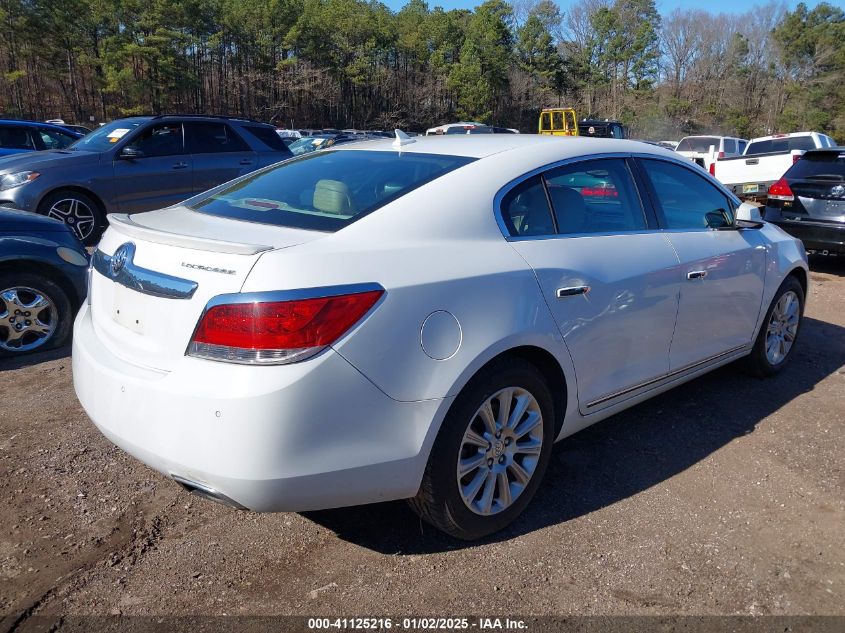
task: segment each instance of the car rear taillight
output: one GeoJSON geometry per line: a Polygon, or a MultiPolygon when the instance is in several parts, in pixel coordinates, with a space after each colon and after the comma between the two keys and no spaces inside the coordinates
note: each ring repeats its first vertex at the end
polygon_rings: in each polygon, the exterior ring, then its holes
{"type": "Polygon", "coordinates": [[[783,177],[773,184],[772,184],[768,191],[768,198],[770,199],[786,201],[794,201],[794,195],[785,178],[783,177]]]}
{"type": "Polygon", "coordinates": [[[801,158],[802,155],[800,154],[794,154],[792,157],[792,163],[794,164],[798,162],[801,158]]]}
{"type": "Polygon", "coordinates": [[[209,306],[201,318],[188,347],[187,355],[213,360],[249,364],[284,364],[306,359],[318,353],[339,339],[370,310],[384,293],[382,289],[329,296],[275,301],[269,300],[237,301],[238,295],[230,295],[234,300],[228,303],[225,296],[220,303],[209,306]]]}
{"type": "Polygon", "coordinates": [[[718,159],[722,159],[725,158],[725,152],[723,151],[719,151],[717,157],[718,159]]]}
{"type": "Polygon", "coordinates": [[[709,168],[709,172],[711,176],[715,177],[716,166],[715,161],[710,163],[709,168]]]}

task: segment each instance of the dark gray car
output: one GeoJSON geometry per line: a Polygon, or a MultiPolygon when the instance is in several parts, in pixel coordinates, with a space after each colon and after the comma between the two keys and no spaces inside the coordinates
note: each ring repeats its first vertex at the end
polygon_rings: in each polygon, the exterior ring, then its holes
{"type": "Polygon", "coordinates": [[[0,159],[0,205],[34,212],[64,220],[85,244],[95,244],[106,225],[106,214],[114,212],[133,213],[169,206],[229,180],[293,156],[271,125],[236,118],[165,115],[134,117],[113,121],[79,140],[67,149],[29,153],[0,159]]]}

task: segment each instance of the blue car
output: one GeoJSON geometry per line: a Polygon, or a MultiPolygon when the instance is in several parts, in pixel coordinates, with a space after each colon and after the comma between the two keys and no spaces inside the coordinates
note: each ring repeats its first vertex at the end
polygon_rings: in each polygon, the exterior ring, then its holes
{"type": "Polygon", "coordinates": [[[19,153],[52,149],[64,149],[84,135],[80,132],[69,129],[65,127],[41,122],[0,119],[0,157],[19,153]]]}
{"type": "Polygon", "coordinates": [[[61,346],[69,341],[74,315],[86,298],[88,254],[71,229],[61,221],[21,211],[0,209],[0,358],[61,346]]]}

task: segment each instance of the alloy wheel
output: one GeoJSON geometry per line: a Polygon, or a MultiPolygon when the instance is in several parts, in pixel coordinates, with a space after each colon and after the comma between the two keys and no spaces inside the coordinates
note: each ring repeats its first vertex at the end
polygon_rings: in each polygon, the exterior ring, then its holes
{"type": "Polygon", "coordinates": [[[49,209],[45,215],[65,222],[73,231],[80,240],[84,242],[92,233],[95,228],[95,213],[85,202],[76,198],[65,198],[55,202],[49,209]]]}
{"type": "Polygon", "coordinates": [[[53,301],[41,291],[27,287],[13,287],[0,290],[0,348],[12,352],[21,352],[30,351],[42,346],[52,338],[58,323],[58,311],[53,301]]]}
{"type": "Polygon", "coordinates": [[[772,365],[777,365],[783,361],[789,353],[797,335],[800,316],[800,302],[795,292],[790,290],[784,293],[777,302],[772,312],[768,325],[766,337],[766,355],[768,362],[772,365]]]}
{"type": "Polygon", "coordinates": [[[528,485],[538,465],[544,441],[542,413],[537,399],[528,391],[519,387],[507,387],[489,397],[478,409],[470,421],[462,439],[457,466],[457,481],[460,495],[468,508],[476,514],[486,516],[496,514],[510,507],[528,485]]]}

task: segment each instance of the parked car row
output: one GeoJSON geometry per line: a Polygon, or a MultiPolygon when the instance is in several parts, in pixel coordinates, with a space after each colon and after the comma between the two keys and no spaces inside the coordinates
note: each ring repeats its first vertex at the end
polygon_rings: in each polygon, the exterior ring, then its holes
{"type": "Polygon", "coordinates": [[[96,244],[106,225],[106,214],[118,212],[134,213],[171,205],[217,185],[293,155],[271,125],[238,118],[198,116],[142,116],[116,120],[65,146],[47,151],[20,154],[0,160],[0,205],[34,212],[65,221],[85,244],[96,244]]]}

